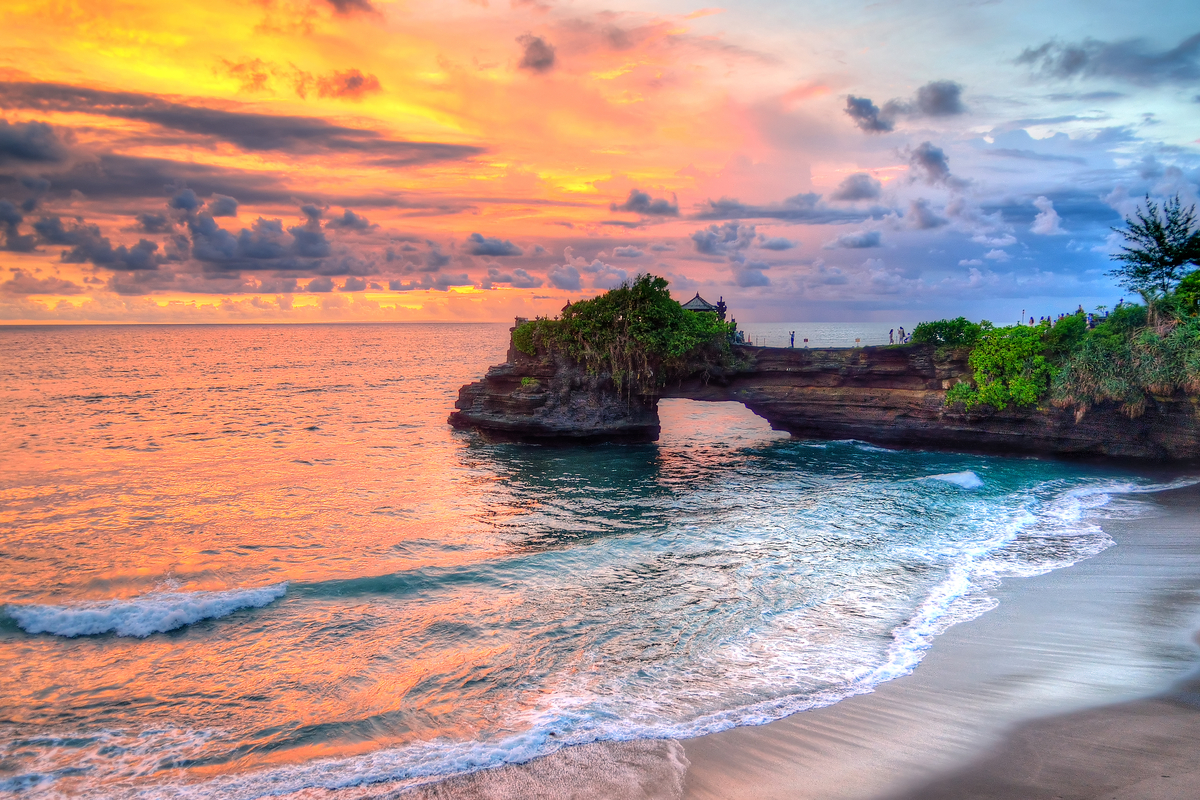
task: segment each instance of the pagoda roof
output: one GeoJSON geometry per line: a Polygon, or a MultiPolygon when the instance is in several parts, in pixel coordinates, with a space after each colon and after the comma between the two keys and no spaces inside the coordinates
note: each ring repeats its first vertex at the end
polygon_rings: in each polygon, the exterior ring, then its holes
{"type": "Polygon", "coordinates": [[[717,306],[711,304],[706,301],[697,293],[695,297],[682,305],[683,309],[694,311],[718,311],[717,306]]]}

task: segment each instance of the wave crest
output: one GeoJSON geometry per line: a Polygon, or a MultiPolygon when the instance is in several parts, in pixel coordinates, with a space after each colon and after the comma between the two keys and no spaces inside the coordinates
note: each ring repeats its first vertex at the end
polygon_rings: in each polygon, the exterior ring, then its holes
{"type": "Polygon", "coordinates": [[[287,581],[257,588],[207,592],[156,592],[129,599],[86,602],[57,605],[8,605],[4,612],[29,634],[46,633],[67,637],[113,633],[118,636],[144,638],[154,633],[165,632],[206,619],[224,617],[240,609],[263,607],[283,596],[287,590],[287,581]]]}

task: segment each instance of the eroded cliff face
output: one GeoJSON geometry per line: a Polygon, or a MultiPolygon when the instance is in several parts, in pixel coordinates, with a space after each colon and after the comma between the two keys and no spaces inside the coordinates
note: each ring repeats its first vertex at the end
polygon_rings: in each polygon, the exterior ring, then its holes
{"type": "Polygon", "coordinates": [[[1195,399],[1180,396],[1152,399],[1142,417],[1130,419],[1114,404],[1099,405],[1078,418],[1074,410],[1049,407],[965,413],[944,407],[945,390],[970,375],[965,351],[939,351],[929,345],[896,347],[816,350],[738,347],[736,351],[743,366],[727,374],[699,376],[663,388],[659,394],[623,396],[607,375],[589,375],[579,365],[545,353],[531,358],[510,347],[507,363],[492,368],[482,381],[463,387],[449,423],[494,435],[537,440],[654,440],[658,435],[657,401],[661,397],[740,402],[778,428],[803,438],[855,439],[887,446],[1042,455],[1110,456],[1172,460],[1200,458],[1200,410],[1195,399]]]}
{"type": "Polygon", "coordinates": [[[553,355],[543,351],[534,357],[521,353],[510,343],[506,363],[491,367],[482,380],[462,387],[448,422],[456,428],[473,428],[493,437],[521,440],[567,441],[618,440],[655,441],[660,431],[656,397],[621,393],[608,374],[591,375],[580,365],[560,355],[553,355]]]}

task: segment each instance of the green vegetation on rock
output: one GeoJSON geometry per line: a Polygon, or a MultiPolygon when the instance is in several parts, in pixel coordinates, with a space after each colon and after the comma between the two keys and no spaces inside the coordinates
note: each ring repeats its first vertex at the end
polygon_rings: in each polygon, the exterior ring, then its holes
{"type": "Polygon", "coordinates": [[[720,321],[714,314],[686,311],[670,297],[667,280],[646,273],[595,298],[570,304],[557,319],[540,318],[522,323],[513,333],[513,344],[520,352],[533,356],[541,349],[564,354],[584,365],[592,374],[609,373],[619,389],[629,392],[653,392],[670,380],[734,365],[730,345],[735,325],[720,321]]]}
{"type": "Polygon", "coordinates": [[[961,316],[953,320],[943,320],[919,323],[912,332],[911,339],[912,343],[925,343],[948,347],[965,347],[975,345],[981,335],[982,329],[980,325],[973,323],[961,316]]]}
{"type": "Polygon", "coordinates": [[[978,405],[989,405],[1002,411],[1009,405],[1023,406],[1034,405],[1045,394],[1053,371],[1045,356],[1046,348],[1042,335],[1049,326],[1027,327],[1018,325],[1000,328],[995,328],[985,321],[981,324],[979,338],[968,359],[974,373],[975,385],[959,383],[947,393],[946,403],[962,402],[968,411],[978,405]]]}
{"type": "Polygon", "coordinates": [[[1138,291],[1146,305],[1122,304],[1089,329],[1086,314],[1079,313],[1035,326],[996,328],[986,321],[975,327],[962,317],[917,325],[912,340],[951,346],[973,346],[968,360],[973,372],[973,383],[960,382],[947,392],[947,405],[962,404],[967,411],[984,404],[1003,411],[1008,405],[1031,406],[1048,399],[1054,405],[1082,413],[1099,402],[1117,402],[1131,418],[1142,414],[1150,397],[1181,393],[1200,397],[1200,272],[1200,239],[1194,207],[1184,210],[1177,196],[1160,207],[1146,198],[1146,209],[1125,220],[1127,228],[1119,231],[1128,244],[1113,258],[1121,264],[1113,273],[1125,287],[1138,291]]]}

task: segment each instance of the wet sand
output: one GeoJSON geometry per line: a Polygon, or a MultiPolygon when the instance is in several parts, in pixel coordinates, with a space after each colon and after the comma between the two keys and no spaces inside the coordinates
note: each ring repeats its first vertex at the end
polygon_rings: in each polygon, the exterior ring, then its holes
{"type": "Polygon", "coordinates": [[[994,593],[1001,605],[975,620],[955,626],[939,638],[913,675],[881,685],[875,692],[759,727],[739,728],[683,742],[689,764],[682,789],[684,798],[820,798],[824,799],[1055,798],[1200,798],[1200,688],[1185,681],[1200,665],[1200,651],[1193,636],[1200,627],[1200,487],[1115,501],[1116,513],[1131,502],[1153,506],[1141,518],[1105,520],[1103,528],[1118,544],[1068,569],[1030,578],[1008,578],[994,593]]]}

